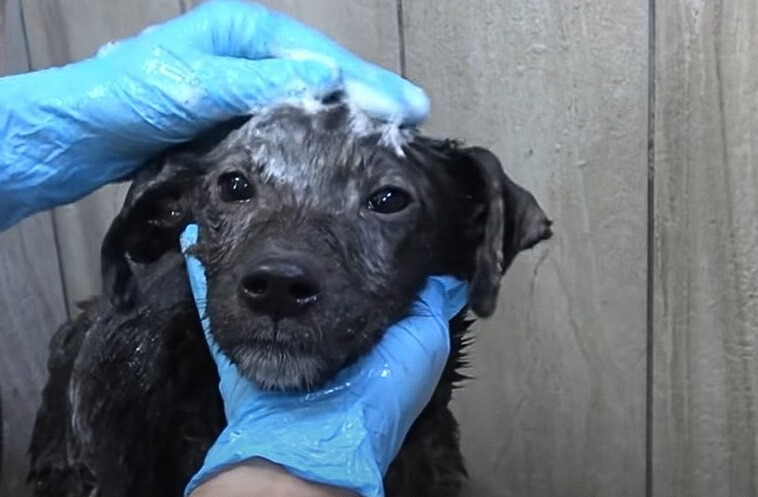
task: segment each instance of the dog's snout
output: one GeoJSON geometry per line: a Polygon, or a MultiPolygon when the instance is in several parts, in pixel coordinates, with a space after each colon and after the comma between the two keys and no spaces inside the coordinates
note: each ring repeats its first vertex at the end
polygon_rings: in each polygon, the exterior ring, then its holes
{"type": "Polygon", "coordinates": [[[276,318],[293,316],[305,311],[309,306],[316,302],[320,289],[318,282],[313,273],[306,264],[294,261],[277,259],[269,259],[252,265],[241,281],[241,290],[250,308],[257,312],[268,314],[276,318]]]}

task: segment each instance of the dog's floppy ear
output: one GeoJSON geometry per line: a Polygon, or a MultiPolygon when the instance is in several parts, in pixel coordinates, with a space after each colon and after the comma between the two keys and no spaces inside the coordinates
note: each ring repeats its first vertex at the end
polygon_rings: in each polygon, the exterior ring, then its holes
{"type": "Polygon", "coordinates": [[[193,205],[199,200],[192,197],[193,188],[201,179],[228,152],[224,147],[218,148],[229,135],[249,120],[249,115],[229,120],[208,130],[191,142],[178,145],[155,158],[139,171],[134,179],[121,210],[111,225],[102,244],[101,257],[104,293],[117,308],[124,309],[133,304],[137,289],[134,283],[134,265],[149,264],[170,251],[180,252],[179,237],[185,226],[194,220],[193,205]]]}
{"type": "Polygon", "coordinates": [[[101,250],[101,259],[104,294],[108,296],[112,304],[121,310],[133,305],[137,290],[134,284],[133,265],[153,262],[169,251],[179,251],[179,237],[181,232],[191,220],[190,203],[187,194],[192,184],[192,176],[184,168],[163,156],[152,161],[137,174],[127,195],[121,210],[112,223],[104,238],[101,250]]]}
{"type": "Polygon", "coordinates": [[[490,316],[495,310],[501,278],[519,252],[532,247],[541,241],[549,238],[552,234],[550,221],[538,204],[533,195],[516,184],[505,174],[497,157],[489,150],[479,147],[459,148],[457,169],[463,167],[468,173],[478,176],[477,186],[472,193],[476,204],[480,205],[479,214],[474,221],[480,225],[480,243],[476,249],[473,275],[470,282],[470,307],[478,315],[484,317],[490,316]]]}

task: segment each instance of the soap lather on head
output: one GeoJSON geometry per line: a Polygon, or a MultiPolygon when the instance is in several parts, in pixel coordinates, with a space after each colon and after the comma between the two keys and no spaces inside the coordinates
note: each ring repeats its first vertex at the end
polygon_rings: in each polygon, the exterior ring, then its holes
{"type": "MultiPolygon", "coordinates": [[[[361,75],[343,74],[344,84],[343,90],[349,100],[359,107],[367,115],[374,119],[398,125],[402,124],[412,126],[420,125],[428,116],[430,109],[430,101],[424,90],[417,86],[406,83],[402,88],[384,88],[387,84],[398,83],[395,79],[386,78],[386,70],[377,66],[363,67],[361,75]],[[381,92],[375,88],[383,88],[389,91],[381,92]],[[396,95],[396,98],[389,98],[388,95],[396,95]]],[[[341,71],[336,62],[330,58],[321,54],[301,49],[279,49],[277,56],[293,60],[309,60],[318,62],[330,67],[335,71],[341,71]]],[[[325,97],[316,94],[317,98],[325,97]]]]}

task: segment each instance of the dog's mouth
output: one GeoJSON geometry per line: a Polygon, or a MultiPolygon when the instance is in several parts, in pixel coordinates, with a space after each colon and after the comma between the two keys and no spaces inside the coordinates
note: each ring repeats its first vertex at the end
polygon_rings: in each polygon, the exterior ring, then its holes
{"type": "Polygon", "coordinates": [[[303,321],[290,319],[273,319],[267,316],[259,316],[252,322],[226,322],[224,328],[234,328],[234,333],[225,333],[224,329],[218,330],[219,342],[223,347],[228,348],[244,347],[251,348],[269,347],[278,348],[296,353],[303,352],[315,352],[323,339],[323,334],[320,328],[315,323],[309,324],[307,320],[303,321]]]}
{"type": "Polygon", "coordinates": [[[252,340],[226,349],[228,355],[243,376],[254,382],[257,386],[265,390],[296,391],[310,391],[321,386],[338,371],[340,365],[311,350],[296,347],[279,342],[263,340],[252,340]]]}
{"type": "MultiPolygon", "coordinates": [[[[268,347],[277,347],[296,348],[300,345],[301,347],[304,341],[293,336],[293,332],[289,328],[288,323],[283,323],[279,320],[270,320],[272,321],[267,333],[259,333],[252,337],[250,341],[256,345],[260,345],[268,347]]],[[[306,340],[310,339],[310,332],[303,337],[306,340]]]]}
{"type": "Polygon", "coordinates": [[[212,328],[222,350],[238,368],[241,374],[263,389],[270,390],[310,390],[322,384],[340,368],[341,357],[331,357],[324,345],[324,339],[320,329],[307,319],[274,319],[268,316],[257,316],[248,322],[238,321],[228,321],[222,326],[212,328]]]}
{"type": "Polygon", "coordinates": [[[215,319],[211,311],[212,329],[217,342],[223,352],[237,367],[242,375],[263,389],[272,390],[311,390],[319,387],[335,375],[344,367],[370,350],[379,338],[383,329],[376,326],[380,320],[372,315],[367,317],[362,314],[345,315],[344,313],[312,314],[307,313],[296,317],[284,318],[273,318],[267,315],[254,314],[247,310],[232,318],[227,308],[226,319],[215,319]],[[374,326],[366,326],[370,322],[374,326]]]}

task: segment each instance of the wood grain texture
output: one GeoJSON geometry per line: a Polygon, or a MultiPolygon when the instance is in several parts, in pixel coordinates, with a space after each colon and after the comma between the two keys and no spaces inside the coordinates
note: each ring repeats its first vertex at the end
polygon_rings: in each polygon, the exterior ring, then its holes
{"type": "Polygon", "coordinates": [[[21,10],[19,0],[4,0],[0,2],[0,75],[4,76],[27,72],[30,68],[25,40],[23,31],[21,10]]]}
{"type": "Polygon", "coordinates": [[[27,454],[34,418],[41,399],[41,391],[47,379],[46,368],[49,339],[58,326],[67,318],[50,212],[45,212],[32,217],[0,235],[0,317],[0,387],[3,405],[4,456],[0,495],[5,496],[24,497],[31,494],[25,483],[28,465],[27,454]]]}
{"type": "Polygon", "coordinates": [[[654,469],[655,495],[675,496],[712,495],[740,497],[758,495],[758,367],[756,363],[758,332],[758,69],[758,4],[753,0],[700,2],[676,0],[658,3],[655,160],[656,204],[656,263],[654,469]]]}
{"type": "MultiPolygon", "coordinates": [[[[260,0],[259,3],[287,14],[319,30],[363,58],[394,71],[399,71],[399,40],[395,0],[260,0]]],[[[194,6],[203,2],[199,0],[186,0],[194,6]]]]}
{"type": "MultiPolygon", "coordinates": [[[[149,25],[163,21],[180,13],[180,0],[131,0],[127,2],[94,0],[24,0],[25,22],[33,70],[59,65],[89,57],[101,46],[107,42],[136,34],[149,25]]],[[[71,314],[78,313],[77,303],[99,294],[101,290],[100,263],[100,244],[108,226],[120,208],[127,185],[108,185],[76,203],[54,209],[53,216],[57,229],[67,302],[71,314]]]]}
{"type": "Polygon", "coordinates": [[[519,258],[505,278],[499,310],[492,320],[480,323],[472,356],[474,380],[456,395],[456,410],[462,423],[463,444],[472,478],[472,496],[639,496],[644,494],[646,173],[647,11],[640,1],[628,0],[614,2],[501,0],[444,2],[417,0],[403,2],[408,75],[428,90],[432,98],[431,130],[440,135],[466,138],[469,143],[490,146],[501,158],[508,174],[533,192],[555,222],[556,238],[519,258]]]}
{"type": "MultiPolygon", "coordinates": [[[[0,496],[28,497],[32,490],[25,485],[28,463],[26,455],[31,433],[33,419],[40,401],[41,389],[46,379],[47,344],[53,331],[66,317],[66,312],[52,222],[50,213],[41,213],[0,234],[0,341],[0,390],[3,415],[2,431],[3,435],[2,472],[0,476],[0,496]]],[[[18,0],[6,2],[0,29],[0,75],[9,75],[29,71],[29,63],[21,21],[21,12],[18,0]]]]}

